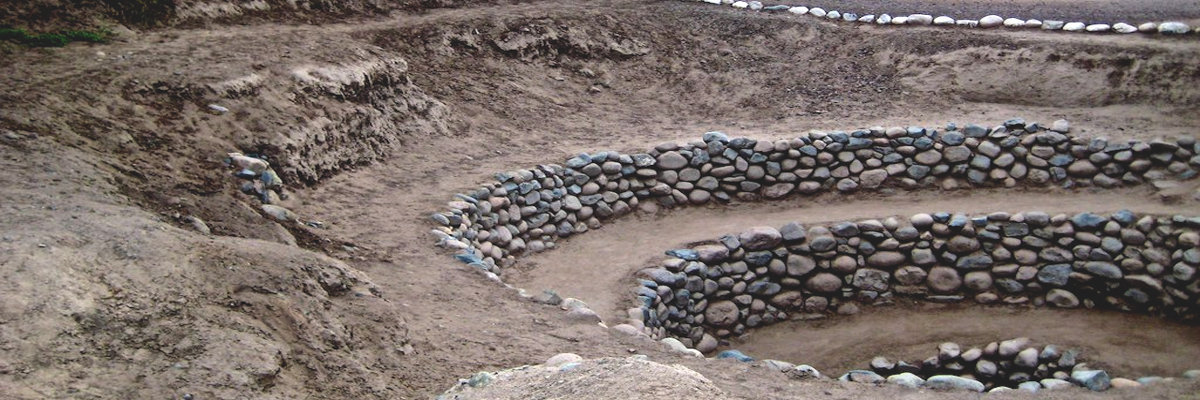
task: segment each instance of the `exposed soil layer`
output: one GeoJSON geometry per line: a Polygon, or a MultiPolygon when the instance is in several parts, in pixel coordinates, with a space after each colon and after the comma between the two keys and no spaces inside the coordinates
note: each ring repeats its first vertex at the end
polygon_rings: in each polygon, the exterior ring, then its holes
{"type": "MultiPolygon", "coordinates": [[[[0,46],[0,169],[0,391],[14,398],[283,398],[424,398],[447,389],[459,376],[539,362],[560,351],[591,358],[639,353],[699,371],[732,398],[781,398],[828,393],[831,398],[918,397],[895,388],[786,381],[758,366],[680,358],[657,345],[565,319],[560,309],[528,302],[433,248],[426,217],[459,191],[475,187],[495,172],[566,159],[572,153],[601,149],[640,149],[662,141],[692,140],[712,128],[738,136],[776,138],[815,129],[1001,121],[1014,116],[1044,122],[1067,117],[1077,132],[1123,139],[1191,135],[1200,121],[1200,44],[1190,40],[1133,36],[864,27],[775,14],[751,13],[687,2],[570,1],[553,3],[487,4],[413,14],[358,13],[354,1],[343,4],[356,19],[316,25],[294,25],[296,18],[268,13],[227,26],[217,17],[195,28],[124,32],[115,43],[37,50],[0,46]],[[228,151],[261,152],[282,170],[292,197],[284,204],[322,229],[264,219],[255,200],[242,194],[222,160],[228,151]],[[186,222],[189,215],[208,221],[214,236],[200,235],[186,222]],[[360,68],[378,60],[402,60],[407,68],[365,69],[360,68]],[[320,84],[305,87],[300,72],[317,70],[320,84]],[[252,90],[215,91],[242,81],[252,90]],[[229,113],[210,112],[208,104],[224,105],[229,113]]],[[[1196,213],[1195,203],[1161,204],[1147,188],[1106,193],[987,191],[967,195],[930,191],[866,198],[832,196],[631,217],[518,264],[515,283],[586,299],[608,318],[621,309],[629,271],[686,238],[628,239],[688,228],[708,238],[775,213],[806,221],[889,215],[915,210],[980,211],[1027,209],[1196,213]],[[597,268],[602,257],[624,260],[619,267],[597,268]],[[584,274],[595,274],[596,287],[578,284],[584,274]]],[[[1137,391],[1146,398],[1176,398],[1196,391],[1195,382],[1180,382],[1137,391]]],[[[1005,1],[985,4],[1015,10],[1033,3],[1005,1]]],[[[1187,2],[1163,2],[1162,10],[1187,9],[1187,2]]],[[[923,393],[934,398],[963,398],[961,393],[923,393]]],[[[1072,392],[1048,398],[1108,396],[1072,392]]],[[[1046,4],[1067,13],[1082,7],[1046,4]]],[[[1156,341],[1177,338],[1166,329],[1156,341]]]]}

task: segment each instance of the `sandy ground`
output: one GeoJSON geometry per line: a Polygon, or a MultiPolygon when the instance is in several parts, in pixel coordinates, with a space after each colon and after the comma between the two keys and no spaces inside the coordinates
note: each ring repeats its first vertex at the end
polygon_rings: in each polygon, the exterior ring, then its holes
{"type": "MultiPolygon", "coordinates": [[[[450,198],[485,181],[491,173],[559,160],[579,151],[643,149],[663,141],[692,140],[708,129],[761,138],[785,137],[812,129],[847,129],[877,125],[995,123],[1014,116],[1045,122],[1067,117],[1081,134],[1123,138],[1151,138],[1193,134],[1200,119],[1200,45],[1190,39],[1014,32],[860,27],[681,2],[574,1],[477,6],[326,25],[255,24],[139,32],[115,44],[6,52],[0,86],[0,127],[19,139],[3,138],[0,243],[0,391],[16,398],[176,398],[190,392],[202,398],[428,398],[475,372],[540,362],[560,351],[595,357],[641,354],[696,369],[732,398],[823,398],[968,397],[836,384],[789,382],[754,366],[679,358],[650,343],[566,320],[558,309],[523,300],[433,248],[426,216],[450,198]],[[309,144],[290,128],[321,116],[345,118],[425,96],[446,104],[445,131],[393,132],[399,148],[373,163],[347,163],[311,186],[290,181],[290,208],[327,229],[276,224],[261,217],[219,163],[225,151],[273,143],[309,144]],[[360,97],[284,96],[268,85],[288,86],[291,68],[310,64],[333,65],[385,56],[408,61],[401,78],[376,85],[360,97]],[[252,74],[267,75],[268,88],[238,98],[204,93],[203,86],[252,74]],[[497,39],[538,30],[555,33],[532,37],[519,55],[497,49],[497,39]],[[200,236],[181,219],[184,214],[207,219],[218,236],[200,236]],[[626,38],[647,52],[632,56],[604,49],[626,38]],[[223,117],[204,111],[211,101],[236,109],[223,117]]],[[[630,274],[672,246],[784,217],[807,222],[940,210],[970,212],[1027,209],[1196,213],[1198,203],[1162,204],[1145,188],[1104,192],[1004,190],[947,193],[935,190],[851,197],[827,196],[629,217],[517,264],[509,279],[532,290],[547,288],[586,300],[609,319],[627,305],[630,274]]],[[[1195,329],[1162,323],[1147,331],[1135,317],[1082,314],[1068,326],[1033,328],[1040,340],[1075,343],[1121,371],[1168,373],[1195,359],[1195,329]],[[1174,353],[1151,343],[1173,343],[1188,349],[1174,353]]],[[[743,348],[782,346],[825,331],[886,338],[902,310],[885,310],[818,327],[781,324],[753,334],[743,348]]],[[[998,340],[984,335],[1006,316],[940,310],[921,317],[971,333],[960,342],[998,340]]],[[[884,346],[837,353],[772,353],[791,361],[827,364],[834,369],[867,361],[884,346]]],[[[973,12],[988,7],[1003,15],[1037,8],[1076,13],[1075,2],[938,2],[973,12]]],[[[947,338],[941,329],[906,329],[900,357],[947,338]]],[[[1146,398],[1177,398],[1197,392],[1194,383],[1179,383],[1137,392],[1146,398]]],[[[324,131],[330,140],[354,140],[382,116],[324,131]]],[[[1094,18],[1113,18],[1136,1],[1095,3],[1094,18]]],[[[1192,18],[1189,2],[1163,2],[1152,9],[1192,18]]],[[[1055,321],[1053,314],[1032,314],[1039,321],[1055,321]]],[[[1060,398],[1093,396],[1071,391],[1060,398]]]]}

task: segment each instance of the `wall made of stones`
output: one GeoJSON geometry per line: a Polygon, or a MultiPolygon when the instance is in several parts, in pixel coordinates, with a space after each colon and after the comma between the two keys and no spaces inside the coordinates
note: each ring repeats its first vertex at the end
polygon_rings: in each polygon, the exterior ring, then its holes
{"type": "Polygon", "coordinates": [[[770,199],[832,191],[847,193],[891,187],[904,189],[1014,186],[1109,187],[1140,184],[1148,181],[1194,177],[1199,160],[1196,139],[1114,142],[1070,136],[1067,121],[1057,121],[1049,129],[1016,118],[990,128],[972,124],[961,128],[879,127],[848,132],[811,132],[792,139],[768,141],[729,137],[719,132],[706,133],[701,140],[685,144],[665,143],[645,152],[628,154],[612,151],[576,155],[561,163],[495,174],[494,180],[449,202],[449,210],[431,215],[440,226],[433,231],[442,246],[458,250],[457,259],[494,274],[523,254],[551,249],[558,240],[598,228],[606,221],[639,209],[770,199]]]}
{"type": "Polygon", "coordinates": [[[906,219],[865,220],[810,227],[791,222],[779,228],[755,227],[736,235],[727,235],[714,242],[670,251],[662,266],[641,271],[643,278],[637,292],[647,329],[658,336],[673,335],[708,350],[714,339],[743,334],[747,329],[787,319],[853,312],[859,305],[885,304],[900,296],[940,302],[972,301],[985,304],[1022,304],[1116,309],[1193,320],[1200,309],[1200,290],[1196,270],[1200,263],[1200,217],[1143,215],[1122,211],[1107,215],[1088,213],[1050,215],[1042,212],[998,213],[975,217],[945,213],[918,214],[906,219]]]}

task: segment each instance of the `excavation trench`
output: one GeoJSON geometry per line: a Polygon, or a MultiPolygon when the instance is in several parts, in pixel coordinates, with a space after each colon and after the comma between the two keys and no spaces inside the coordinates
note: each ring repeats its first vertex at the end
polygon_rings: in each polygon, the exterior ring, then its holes
{"type": "MultiPolygon", "coordinates": [[[[705,353],[733,343],[761,349],[807,349],[788,344],[805,338],[779,332],[798,331],[798,325],[781,325],[759,345],[751,330],[783,321],[816,320],[861,313],[860,307],[934,303],[979,304],[997,307],[973,314],[951,311],[920,313],[908,306],[872,312],[867,324],[840,328],[886,331],[890,318],[917,321],[909,341],[926,344],[961,330],[963,337],[976,338],[1003,319],[988,313],[1043,307],[1112,309],[1192,321],[1200,310],[1196,268],[1200,261],[1200,221],[1191,198],[1182,205],[1143,201],[1153,195],[1178,204],[1199,161],[1195,139],[1122,142],[1069,136],[1064,120],[1049,129],[1015,118],[992,128],[970,124],[963,128],[878,127],[850,132],[817,132],[774,142],[732,138],[716,131],[685,145],[667,143],[645,153],[600,152],[575,156],[563,163],[498,173],[495,182],[457,196],[447,212],[433,214],[440,246],[461,250],[456,259],[529,290],[549,287],[592,303],[590,308],[572,299],[561,303],[577,319],[607,315],[610,326],[628,316],[622,332],[669,340],[705,353]],[[645,262],[662,244],[687,243],[651,265],[645,262]],[[964,186],[963,195],[937,196],[913,189],[936,185],[947,191],[964,186]],[[916,214],[861,221],[863,215],[892,216],[905,209],[916,214]],[[650,217],[663,207],[685,209],[666,217],[650,217]],[[913,191],[907,202],[888,201],[898,191],[913,191]],[[573,251],[549,251],[574,236],[573,251]],[[771,205],[754,201],[783,198],[771,205]],[[845,202],[850,195],[869,199],[845,202]],[[823,221],[808,226],[796,220],[823,221]]],[[[1016,369],[1013,355],[992,351],[983,358],[935,358],[916,371],[929,378],[979,367],[978,390],[1042,379],[1066,378],[1088,387],[1072,354],[1016,369]]],[[[1102,347],[1115,336],[1061,335],[1063,325],[1088,332],[1106,332],[1107,325],[1129,328],[1134,316],[1092,313],[1071,324],[1035,328],[1057,317],[1035,309],[1028,316],[1029,334],[1062,346],[1102,347]]],[[[855,335],[838,335],[827,349],[843,349],[816,360],[837,369],[865,351],[901,349],[881,339],[876,346],[858,346],[855,335]]],[[[1129,374],[1178,367],[1151,348],[1129,349],[1143,355],[1144,364],[1121,365],[1129,374]]],[[[1144,343],[1171,343],[1188,328],[1161,329],[1163,336],[1144,343]]],[[[1126,356],[1095,360],[1096,365],[1119,365],[1126,356]]],[[[796,355],[775,350],[767,357],[796,355]]],[[[1020,313],[1001,325],[1013,327],[1020,313]]],[[[996,336],[1015,332],[995,329],[996,336]]]]}

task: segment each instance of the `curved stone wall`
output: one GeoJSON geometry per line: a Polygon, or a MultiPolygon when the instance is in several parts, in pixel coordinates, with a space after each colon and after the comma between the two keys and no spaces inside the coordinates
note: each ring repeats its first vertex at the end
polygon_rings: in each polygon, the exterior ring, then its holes
{"type": "Polygon", "coordinates": [[[671,250],[661,267],[642,270],[642,286],[637,289],[646,329],[658,337],[673,336],[705,353],[715,348],[717,339],[741,334],[750,328],[783,320],[857,308],[861,304],[887,304],[899,295],[937,302],[955,302],[969,299],[982,304],[1022,304],[1115,309],[1193,320],[1200,309],[1200,285],[1195,271],[1200,264],[1200,217],[1140,215],[1123,211],[1107,215],[1092,214],[998,213],[973,217],[944,213],[918,214],[902,221],[896,218],[847,222],[809,228],[791,222],[780,228],[758,227],[690,248],[671,250]]]}
{"type": "Polygon", "coordinates": [[[701,140],[685,144],[664,143],[645,153],[624,154],[610,150],[574,156],[563,163],[495,174],[495,180],[448,202],[450,210],[431,215],[441,227],[434,230],[442,246],[458,250],[457,259],[494,274],[521,254],[551,249],[557,240],[600,227],[604,221],[624,215],[638,208],[670,207],[742,200],[776,199],[828,191],[851,192],[891,187],[914,189],[922,187],[999,186],[1089,186],[1112,187],[1165,179],[1193,178],[1200,161],[1196,139],[1114,142],[1070,136],[1067,121],[1056,121],[1050,129],[1015,118],[990,128],[972,124],[961,128],[881,127],[845,132],[811,132],[789,140],[761,141],[745,138],[729,138],[721,132],[707,132],[701,140]]]}
{"type": "MultiPolygon", "coordinates": [[[[669,253],[661,268],[644,269],[629,322],[612,326],[615,331],[658,338],[675,351],[696,356],[717,348],[720,338],[780,320],[851,312],[859,305],[886,303],[899,296],[926,300],[1112,308],[1195,320],[1200,293],[1196,270],[1200,257],[1200,217],[1136,215],[1125,211],[1104,216],[1092,214],[998,213],[973,217],[943,213],[921,214],[905,219],[864,220],[809,228],[791,222],[780,228],[762,227],[669,253]]],[[[711,132],[690,144],[664,143],[649,151],[631,154],[609,151],[575,155],[564,162],[495,174],[495,180],[469,192],[457,194],[447,210],[433,214],[440,246],[457,250],[456,258],[499,282],[502,269],[521,255],[553,248],[558,240],[601,227],[606,221],[640,209],[781,198],[835,191],[843,193],[884,189],[983,187],[1112,187],[1195,177],[1200,148],[1195,139],[1110,142],[1104,138],[1071,137],[1067,121],[1057,121],[1048,128],[1015,118],[990,128],[972,124],[961,128],[877,127],[849,132],[810,132],[795,138],[768,142],[711,132]]],[[[576,299],[562,299],[550,292],[533,300],[559,305],[578,317],[596,321],[597,315],[576,299]]],[[[922,387],[949,387],[962,382],[975,391],[981,382],[949,375],[934,375],[922,387]]],[[[801,366],[789,373],[816,377],[811,367],[801,366]]],[[[734,358],[753,359],[731,349],[734,358]]]]}

